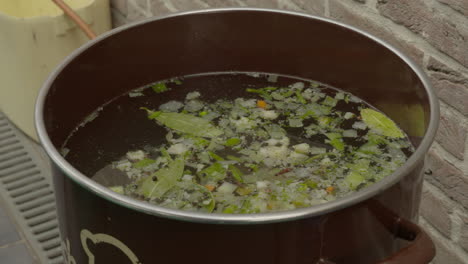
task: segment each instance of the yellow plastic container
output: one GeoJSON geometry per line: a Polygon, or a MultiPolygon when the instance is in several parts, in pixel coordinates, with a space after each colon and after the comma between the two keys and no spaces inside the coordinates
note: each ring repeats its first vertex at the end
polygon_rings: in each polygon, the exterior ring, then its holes
{"type": "MultiPolygon", "coordinates": [[[[39,89],[50,72],[69,54],[75,49],[89,40],[81,30],[50,0],[0,0],[0,109],[22,130],[33,139],[37,140],[34,124],[34,104],[39,89]]],[[[64,0],[98,35],[112,28],[111,27],[109,0],[64,0]]]]}

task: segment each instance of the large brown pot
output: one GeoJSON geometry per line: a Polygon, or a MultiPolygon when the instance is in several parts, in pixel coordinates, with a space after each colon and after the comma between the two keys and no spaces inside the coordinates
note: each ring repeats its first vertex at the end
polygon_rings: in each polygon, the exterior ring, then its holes
{"type": "MultiPolygon", "coordinates": [[[[41,90],[36,109],[36,123],[40,139],[54,164],[54,178],[62,238],[69,263],[273,263],[282,264],[305,263],[427,263],[434,257],[434,244],[422,229],[410,222],[417,220],[422,188],[424,159],[436,132],[439,114],[437,100],[424,73],[407,57],[383,41],[352,27],[326,19],[291,12],[256,9],[220,9],[183,13],[152,19],[116,29],[90,42],[67,58],[50,77],[41,90]],[[250,215],[227,215],[194,213],[162,208],[119,195],[88,179],[95,168],[111,160],[96,153],[116,153],[120,155],[127,149],[148,138],[162,135],[150,135],[137,127],[130,129],[98,128],[83,140],[79,160],[65,160],[58,151],[75,127],[90,113],[113,98],[130,90],[155,81],[190,74],[224,71],[248,71],[278,73],[315,80],[346,90],[364,99],[390,116],[407,132],[417,149],[404,166],[378,183],[348,197],[314,207],[277,213],[250,215]]],[[[223,89],[211,89],[212,94],[227,95],[223,89]]]]}

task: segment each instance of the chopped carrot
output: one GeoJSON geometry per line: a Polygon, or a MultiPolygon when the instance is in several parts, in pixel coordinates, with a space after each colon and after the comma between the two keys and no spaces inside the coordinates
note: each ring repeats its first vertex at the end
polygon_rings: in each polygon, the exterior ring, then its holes
{"type": "Polygon", "coordinates": [[[257,107],[264,109],[266,109],[267,105],[267,104],[266,102],[262,100],[258,100],[257,103],[257,107]]]}
{"type": "Polygon", "coordinates": [[[210,192],[214,190],[215,188],[215,186],[213,185],[208,184],[204,186],[210,191],[210,192]]]}
{"type": "Polygon", "coordinates": [[[330,186],[326,188],[326,192],[330,194],[331,193],[334,191],[334,187],[332,186],[330,186]]]}
{"type": "Polygon", "coordinates": [[[279,172],[274,175],[276,176],[281,175],[289,172],[293,170],[292,168],[286,168],[284,169],[279,172]]]}

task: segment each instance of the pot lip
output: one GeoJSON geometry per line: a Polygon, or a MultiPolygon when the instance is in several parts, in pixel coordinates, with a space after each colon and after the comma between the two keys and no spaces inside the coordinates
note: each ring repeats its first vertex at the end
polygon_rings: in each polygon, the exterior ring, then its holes
{"type": "Polygon", "coordinates": [[[439,123],[439,107],[438,100],[426,75],[418,65],[399,50],[388,43],[366,32],[349,25],[326,18],[298,12],[261,8],[217,8],[175,13],[131,23],[109,31],[88,42],[70,54],[49,76],[41,88],[35,105],[35,124],[40,142],[55,165],[69,178],[84,188],[109,201],[124,207],[151,215],[177,220],[192,222],[212,224],[256,224],[282,222],[323,215],[349,207],[379,194],[400,181],[405,174],[415,168],[424,157],[433,142],[439,123]],[[407,162],[393,173],[380,181],[361,191],[339,199],[311,207],[270,213],[248,214],[238,214],[232,215],[228,214],[191,212],[161,207],[120,195],[97,183],[81,173],[65,160],[51,142],[45,127],[43,115],[45,99],[52,84],[64,68],[80,54],[100,41],[120,32],[151,22],[180,16],[226,12],[247,12],[259,12],[292,15],[333,24],[355,32],[374,41],[390,50],[411,68],[423,84],[430,103],[430,114],[429,125],[421,143],[407,162]]]}

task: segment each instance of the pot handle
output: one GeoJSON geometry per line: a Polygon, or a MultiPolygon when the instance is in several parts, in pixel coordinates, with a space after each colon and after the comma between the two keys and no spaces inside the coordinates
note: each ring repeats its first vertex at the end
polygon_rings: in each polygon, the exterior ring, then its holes
{"type": "MultiPolygon", "coordinates": [[[[400,217],[396,214],[374,199],[372,199],[367,202],[368,209],[388,231],[397,237],[412,242],[407,246],[402,248],[390,256],[376,263],[377,264],[426,264],[433,260],[436,252],[434,243],[429,236],[420,226],[400,217]]],[[[333,262],[326,259],[321,259],[315,264],[336,264],[333,262]]]]}
{"type": "Polygon", "coordinates": [[[427,233],[418,225],[400,217],[377,201],[378,200],[370,199],[368,208],[373,214],[386,228],[386,229],[397,237],[411,242],[407,247],[402,248],[384,260],[378,262],[378,264],[427,264],[435,257],[435,245],[427,233]]]}
{"type": "Polygon", "coordinates": [[[399,218],[395,224],[397,225],[395,232],[392,232],[398,237],[407,240],[412,241],[410,245],[401,249],[395,253],[391,256],[377,263],[379,264],[414,264],[418,263],[425,264],[429,263],[435,256],[435,247],[433,242],[429,236],[422,228],[415,224],[405,219],[399,218]]]}

